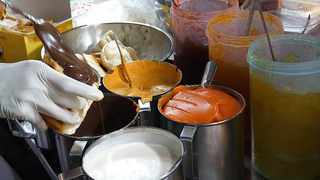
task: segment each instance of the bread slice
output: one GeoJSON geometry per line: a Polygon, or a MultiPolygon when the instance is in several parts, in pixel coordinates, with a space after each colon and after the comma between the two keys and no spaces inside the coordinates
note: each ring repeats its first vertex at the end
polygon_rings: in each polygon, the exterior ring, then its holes
{"type": "Polygon", "coordinates": [[[104,77],[106,74],[105,70],[101,67],[100,53],[88,54],[83,53],[82,55],[83,59],[83,61],[90,65],[90,67],[96,71],[98,73],[99,77],[104,77]]]}
{"type": "MultiPolygon", "coordinates": [[[[96,49],[101,49],[101,53],[100,57],[102,66],[106,69],[108,70],[115,66],[117,66],[121,64],[121,57],[113,35],[114,34],[112,30],[109,30],[109,31],[105,33],[98,43],[96,47],[96,49]]],[[[128,47],[124,46],[118,39],[118,43],[123,56],[126,62],[129,63],[139,59],[135,50],[131,47],[128,47]]]]}
{"type": "MultiPolygon", "coordinates": [[[[66,124],[51,117],[46,115],[42,114],[41,115],[47,124],[47,126],[63,134],[67,134],[70,135],[74,134],[79,127],[86,116],[88,110],[93,102],[93,100],[91,100],[87,99],[87,106],[84,108],[80,110],[69,109],[69,110],[78,114],[81,120],[78,124],[72,125],[66,124]]],[[[43,58],[43,62],[47,64],[54,69],[59,72],[63,74],[63,68],[59,65],[50,57],[49,53],[46,53],[43,58]]],[[[92,86],[96,88],[97,88],[100,86],[100,82],[95,82],[92,86]]]]}
{"type": "Polygon", "coordinates": [[[34,30],[34,29],[32,21],[25,18],[19,18],[13,15],[6,13],[3,20],[0,23],[0,31],[7,32],[14,34],[25,35],[33,32],[34,30]]]}

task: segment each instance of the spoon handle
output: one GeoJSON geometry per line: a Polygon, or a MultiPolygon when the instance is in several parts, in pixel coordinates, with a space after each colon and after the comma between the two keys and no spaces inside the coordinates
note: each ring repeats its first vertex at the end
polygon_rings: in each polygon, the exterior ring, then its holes
{"type": "Polygon", "coordinates": [[[211,61],[207,62],[204,73],[203,74],[202,80],[201,83],[201,87],[210,87],[211,85],[211,81],[212,83],[213,78],[215,75],[217,69],[217,65],[215,61],[213,60],[209,60],[211,61]]]}
{"type": "Polygon", "coordinates": [[[251,8],[249,13],[249,17],[247,21],[247,26],[245,32],[246,36],[249,36],[250,32],[250,30],[251,26],[254,13],[256,6],[256,0],[252,0],[254,1],[251,1],[251,8]]]}
{"type": "Polygon", "coordinates": [[[276,61],[276,59],[275,59],[271,43],[270,39],[266,25],[263,13],[262,6],[260,0],[256,0],[257,2],[259,11],[263,25],[267,39],[268,45],[272,58],[273,61],[276,61]]]}

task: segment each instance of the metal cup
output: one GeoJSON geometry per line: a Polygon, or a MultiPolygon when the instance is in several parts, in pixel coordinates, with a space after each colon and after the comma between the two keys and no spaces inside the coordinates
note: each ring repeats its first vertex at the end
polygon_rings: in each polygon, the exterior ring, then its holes
{"type": "Polygon", "coordinates": [[[244,168],[244,125],[243,127],[244,120],[243,111],[245,107],[245,101],[241,94],[227,87],[211,85],[211,87],[221,90],[230,95],[239,101],[242,107],[241,112],[229,119],[220,122],[216,122],[208,124],[193,124],[183,123],[172,119],[163,114],[160,109],[171,99],[172,93],[170,92],[165,95],[159,100],[158,109],[161,114],[161,118],[162,128],[163,128],[173,133],[180,138],[184,146],[186,153],[183,160],[184,171],[187,179],[242,179],[244,168]]]}
{"type": "MultiPolygon", "coordinates": [[[[184,176],[182,164],[182,159],[184,152],[183,146],[180,140],[173,134],[165,130],[159,128],[149,127],[134,127],[130,128],[122,129],[106,135],[102,137],[93,143],[85,152],[82,161],[82,166],[73,169],[67,172],[59,174],[59,179],[63,179],[65,180],[81,176],[91,180],[95,176],[92,170],[96,170],[91,162],[98,157],[102,167],[106,165],[103,163],[108,161],[105,159],[101,159],[101,155],[105,153],[110,148],[121,145],[125,145],[129,143],[143,143],[147,145],[150,144],[164,146],[168,148],[172,152],[176,155],[177,160],[173,159],[172,164],[170,164],[171,168],[167,170],[162,170],[165,172],[158,180],[184,180],[184,176]]],[[[137,156],[132,155],[132,159],[137,156]]],[[[157,157],[153,159],[157,162],[157,157]]],[[[121,148],[118,152],[123,150],[121,148]]],[[[152,149],[156,152],[158,150],[152,149]]],[[[137,179],[137,177],[138,173],[135,175],[137,179]]],[[[132,154],[136,154],[133,151],[132,154]]],[[[120,156],[117,153],[116,156],[120,156]]],[[[106,169],[106,173],[107,171],[110,169],[106,169]]],[[[129,151],[131,149],[126,149],[129,151]]],[[[139,158],[137,161],[139,162],[139,158]]]]}
{"type": "Polygon", "coordinates": [[[86,146],[82,147],[81,146],[83,153],[87,147],[96,140],[104,135],[120,129],[126,128],[132,126],[134,126],[139,114],[137,110],[138,106],[134,101],[128,98],[114,94],[104,94],[104,99],[98,102],[93,102],[93,103],[87,113],[86,117],[74,135],[68,135],[57,132],[55,134],[55,140],[57,148],[60,164],[62,172],[68,171],[74,167],[72,166],[78,166],[70,164],[70,151],[76,140],[77,141],[86,141],[86,146]],[[100,115],[100,107],[101,109],[101,118],[100,115]]]}

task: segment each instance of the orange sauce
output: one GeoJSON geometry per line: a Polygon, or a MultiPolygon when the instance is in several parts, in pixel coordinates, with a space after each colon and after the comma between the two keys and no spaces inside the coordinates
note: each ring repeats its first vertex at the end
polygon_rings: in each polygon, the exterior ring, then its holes
{"type": "Polygon", "coordinates": [[[175,88],[172,92],[172,98],[167,102],[163,108],[162,112],[168,117],[172,119],[186,123],[199,124],[204,124],[216,122],[228,119],[233,117],[240,112],[242,107],[239,101],[238,101],[226,93],[216,89],[210,88],[200,88],[191,89],[186,86],[181,85],[175,88]]]}
{"type": "Polygon", "coordinates": [[[122,70],[120,66],[113,67],[104,78],[103,81],[104,86],[109,90],[114,93],[127,96],[136,97],[140,97],[143,103],[151,101],[153,96],[170,90],[174,87],[180,82],[182,74],[181,71],[171,64],[159,61],[145,60],[138,60],[130,63],[126,63],[126,69],[127,73],[131,80],[131,86],[129,86],[127,82],[122,75],[122,70]]]}
{"type": "Polygon", "coordinates": [[[258,36],[259,34],[259,33],[256,28],[253,28],[253,29],[250,34],[250,36],[258,36]]]}
{"type": "Polygon", "coordinates": [[[251,92],[251,112],[254,148],[253,149],[254,169],[269,179],[280,179],[284,180],[299,179],[313,179],[320,176],[320,108],[319,104],[320,100],[320,93],[295,94],[290,92],[290,88],[286,87],[286,91],[280,92],[274,88],[269,82],[262,80],[258,73],[254,73],[250,80],[251,92]]]}
{"type": "MultiPolygon", "coordinates": [[[[122,70],[122,74],[127,82],[130,87],[132,82],[130,75],[129,76],[127,67],[126,62],[122,54],[120,48],[119,50],[120,52],[121,58],[121,62],[120,69],[122,70]]],[[[118,47],[119,48],[119,45],[118,47]]]]}

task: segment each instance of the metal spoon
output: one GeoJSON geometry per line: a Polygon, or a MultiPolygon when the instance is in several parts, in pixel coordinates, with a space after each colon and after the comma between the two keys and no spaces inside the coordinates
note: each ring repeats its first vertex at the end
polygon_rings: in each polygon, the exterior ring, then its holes
{"type": "Polygon", "coordinates": [[[311,17],[309,13],[308,17],[307,22],[301,34],[305,34],[306,31],[310,22],[311,17]]]}
{"type": "Polygon", "coordinates": [[[217,69],[217,65],[215,61],[213,60],[209,60],[211,61],[207,62],[203,75],[201,82],[201,87],[206,88],[206,87],[210,87],[213,79],[215,75],[217,69]]]}
{"type": "Polygon", "coordinates": [[[246,28],[245,32],[246,36],[249,36],[251,26],[254,13],[254,12],[256,5],[256,0],[252,0],[254,1],[251,1],[251,8],[249,13],[249,17],[248,19],[246,28]]]}
{"type": "Polygon", "coordinates": [[[265,32],[266,35],[269,48],[272,58],[273,61],[276,61],[273,51],[270,39],[267,29],[265,21],[262,10],[262,8],[260,0],[252,0],[251,3],[251,7],[248,20],[247,23],[246,31],[245,32],[246,36],[249,36],[250,26],[251,28],[252,20],[256,4],[257,1],[258,8],[261,18],[265,32]]]}
{"type": "Polygon", "coordinates": [[[276,59],[275,59],[271,43],[269,35],[267,29],[265,21],[262,10],[262,6],[260,0],[255,0],[258,2],[259,14],[260,12],[261,19],[263,23],[263,25],[267,39],[268,44],[269,48],[272,58],[273,61],[276,61],[276,59]]]}

